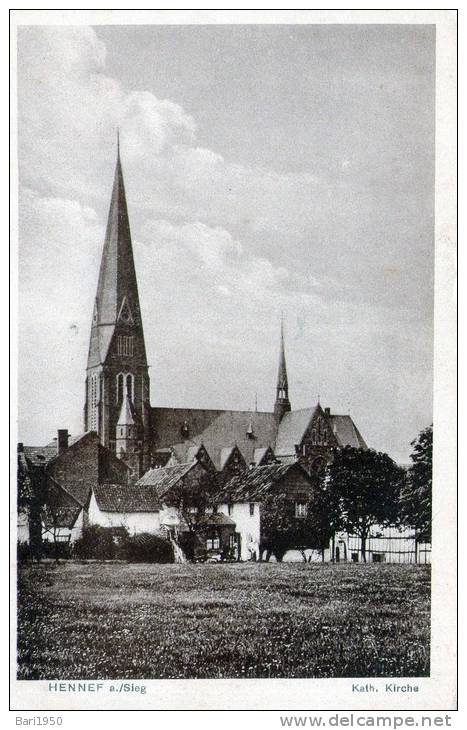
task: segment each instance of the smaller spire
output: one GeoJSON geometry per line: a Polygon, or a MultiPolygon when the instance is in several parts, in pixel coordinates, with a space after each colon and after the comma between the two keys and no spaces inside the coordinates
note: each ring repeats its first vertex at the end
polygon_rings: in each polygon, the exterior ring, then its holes
{"type": "Polygon", "coordinates": [[[291,410],[291,406],[288,395],[288,382],[284,340],[284,322],[283,313],[281,313],[280,342],[279,364],[276,391],[276,399],[274,409],[276,415],[280,421],[285,413],[291,410]]]}
{"type": "Polygon", "coordinates": [[[122,404],[119,417],[117,424],[119,426],[130,426],[135,424],[132,405],[126,388],[124,388],[124,392],[122,404]]]}

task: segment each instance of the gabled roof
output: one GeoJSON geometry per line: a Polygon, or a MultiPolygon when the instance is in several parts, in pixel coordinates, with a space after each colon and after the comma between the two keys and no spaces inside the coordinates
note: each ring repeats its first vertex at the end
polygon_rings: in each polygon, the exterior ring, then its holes
{"type": "Polygon", "coordinates": [[[260,501],[268,494],[272,487],[284,477],[292,470],[298,470],[305,478],[309,480],[308,476],[302,467],[298,463],[292,464],[271,464],[255,467],[251,467],[242,474],[233,477],[220,489],[216,492],[211,501],[215,504],[241,502],[249,502],[260,501]]]}
{"type": "Polygon", "coordinates": [[[274,453],[271,447],[264,447],[262,448],[258,448],[254,450],[254,462],[256,466],[262,465],[263,460],[270,455],[273,457],[274,453]]]}
{"type": "Polygon", "coordinates": [[[148,470],[138,481],[136,484],[137,487],[154,487],[160,500],[166,492],[174,486],[195,466],[196,462],[182,464],[152,469],[148,470]]]}
{"type": "Polygon", "coordinates": [[[235,448],[236,447],[233,446],[229,447],[225,447],[221,449],[220,456],[220,468],[222,471],[229,460],[235,448]]]}
{"type": "Polygon", "coordinates": [[[38,446],[24,446],[23,451],[25,458],[33,465],[37,465],[46,464],[54,458],[57,454],[57,444],[40,447],[38,446]]]}
{"type": "Polygon", "coordinates": [[[48,496],[47,505],[42,511],[42,521],[47,529],[56,528],[72,528],[83,508],[82,504],[56,480],[49,476],[47,477],[48,489],[48,496]]]}
{"type": "Polygon", "coordinates": [[[301,442],[309,424],[315,413],[317,407],[315,407],[292,411],[285,413],[280,422],[274,451],[277,456],[294,454],[294,447],[301,442]]]}
{"type": "Polygon", "coordinates": [[[106,512],[130,513],[139,512],[158,512],[161,507],[156,487],[150,486],[141,486],[135,485],[127,486],[115,484],[102,484],[94,487],[93,492],[97,504],[100,510],[106,512]]]}
{"type": "Polygon", "coordinates": [[[221,469],[221,449],[231,448],[237,445],[246,463],[254,461],[254,452],[256,448],[266,447],[275,444],[277,425],[273,412],[243,411],[230,411],[193,409],[151,408],[153,432],[160,447],[173,447],[177,460],[181,463],[189,461],[190,448],[203,444],[217,471],[221,469]],[[182,429],[186,423],[189,431],[184,438],[182,429]],[[250,422],[253,430],[253,439],[248,433],[250,422]]]}
{"type": "Polygon", "coordinates": [[[331,423],[332,429],[340,447],[349,446],[356,448],[368,449],[367,445],[357,428],[350,415],[332,415],[328,417],[331,423]]]}

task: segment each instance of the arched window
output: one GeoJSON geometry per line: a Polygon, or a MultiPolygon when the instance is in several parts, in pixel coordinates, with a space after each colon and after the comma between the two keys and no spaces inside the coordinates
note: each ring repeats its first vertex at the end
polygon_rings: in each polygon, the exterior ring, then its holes
{"type": "Polygon", "coordinates": [[[129,398],[133,401],[134,397],[134,380],[133,375],[129,373],[129,374],[126,375],[126,382],[127,394],[129,398]]]}
{"type": "Polygon", "coordinates": [[[124,374],[120,372],[117,376],[116,383],[117,399],[117,403],[121,403],[123,396],[124,374]]]}

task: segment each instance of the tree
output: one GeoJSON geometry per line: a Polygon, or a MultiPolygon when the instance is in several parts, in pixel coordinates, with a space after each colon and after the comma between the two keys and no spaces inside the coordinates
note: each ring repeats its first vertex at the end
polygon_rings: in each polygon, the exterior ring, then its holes
{"type": "Polygon", "coordinates": [[[45,478],[44,465],[32,466],[28,465],[22,453],[18,455],[17,486],[17,508],[19,514],[25,514],[28,520],[29,540],[30,556],[40,562],[42,555],[42,534],[41,511],[43,505],[46,499],[45,478]]]}
{"type": "Polygon", "coordinates": [[[309,503],[306,517],[303,524],[307,546],[320,551],[324,561],[324,552],[334,535],[341,527],[341,515],[339,499],[335,492],[331,489],[328,478],[321,478],[314,486],[312,495],[309,503]]]}
{"type": "Polygon", "coordinates": [[[431,541],[432,497],[432,462],[433,428],[432,425],[421,431],[417,438],[410,443],[414,447],[411,456],[412,464],[407,472],[407,478],[401,494],[400,503],[403,523],[408,526],[414,527],[417,533],[417,539],[431,541]]]}
{"type": "Polygon", "coordinates": [[[261,536],[260,555],[266,550],[266,561],[272,553],[277,561],[281,562],[285,553],[290,549],[297,549],[301,551],[305,560],[305,550],[310,548],[321,550],[329,543],[330,536],[332,529],[331,524],[332,520],[328,495],[324,487],[322,475],[314,474],[312,489],[306,504],[306,515],[301,517],[296,516],[295,509],[295,501],[285,492],[273,492],[267,495],[261,505],[261,536]]]}
{"type": "Polygon", "coordinates": [[[272,553],[278,562],[282,562],[283,557],[287,550],[295,546],[298,540],[298,521],[295,515],[295,504],[284,492],[269,493],[264,499],[261,506],[261,529],[260,556],[265,550],[267,562],[272,553]]]}
{"type": "Polygon", "coordinates": [[[335,451],[333,460],[328,469],[329,487],[333,494],[333,499],[338,501],[340,512],[340,528],[360,537],[362,558],[366,563],[366,543],[372,526],[376,524],[384,527],[397,524],[400,517],[400,494],[406,473],[386,454],[372,450],[358,449],[349,446],[335,451]]]}

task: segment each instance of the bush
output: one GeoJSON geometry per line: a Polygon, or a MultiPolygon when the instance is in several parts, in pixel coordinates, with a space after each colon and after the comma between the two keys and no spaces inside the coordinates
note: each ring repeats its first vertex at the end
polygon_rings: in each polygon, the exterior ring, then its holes
{"type": "Polygon", "coordinates": [[[169,541],[153,534],[147,533],[140,533],[128,538],[124,546],[124,552],[126,560],[130,562],[167,563],[174,563],[173,549],[169,541]]]}
{"type": "Polygon", "coordinates": [[[89,525],[83,529],[81,537],[74,543],[73,552],[74,556],[81,559],[93,559],[102,560],[125,559],[125,546],[128,539],[128,531],[122,527],[117,528],[94,525],[89,525]]]}

